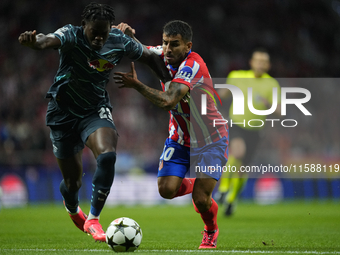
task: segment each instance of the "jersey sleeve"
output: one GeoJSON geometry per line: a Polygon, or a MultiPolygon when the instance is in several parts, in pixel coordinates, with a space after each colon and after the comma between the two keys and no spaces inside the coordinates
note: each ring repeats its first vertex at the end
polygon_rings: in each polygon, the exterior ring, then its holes
{"type": "Polygon", "coordinates": [[[134,40],[130,37],[124,34],[123,33],[122,37],[125,49],[124,54],[128,57],[133,60],[138,60],[141,56],[143,52],[143,48],[142,44],[139,43],[134,40]]]}
{"type": "Polygon", "coordinates": [[[162,46],[158,45],[160,46],[147,46],[148,49],[156,54],[161,57],[164,57],[163,50],[162,46]]]}
{"type": "Polygon", "coordinates": [[[59,49],[66,50],[73,48],[76,42],[76,32],[74,26],[73,26],[69,24],[61,28],[60,28],[53,33],[61,42],[61,45],[59,49]]]}
{"type": "Polygon", "coordinates": [[[195,61],[190,60],[192,61],[187,60],[189,61],[184,61],[180,66],[172,82],[175,82],[180,83],[186,85],[190,88],[191,87],[190,84],[194,83],[196,80],[196,82],[202,77],[199,77],[199,75],[200,65],[195,61]]]}

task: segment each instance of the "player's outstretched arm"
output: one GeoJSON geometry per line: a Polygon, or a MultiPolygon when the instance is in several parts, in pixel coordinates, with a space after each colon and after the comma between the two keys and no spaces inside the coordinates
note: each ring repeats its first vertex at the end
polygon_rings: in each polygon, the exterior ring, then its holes
{"type": "Polygon", "coordinates": [[[157,106],[163,109],[168,111],[174,108],[181,99],[186,95],[189,90],[189,87],[183,84],[172,82],[169,84],[169,88],[165,91],[161,91],[156,89],[151,88],[138,80],[136,72],[134,68],[134,64],[132,61],[131,66],[131,72],[126,73],[120,72],[115,72],[114,80],[119,86],[119,88],[133,88],[135,89],[151,102],[157,106]]]}
{"type": "Polygon", "coordinates": [[[164,83],[171,81],[172,79],[170,75],[169,71],[166,67],[164,61],[157,54],[150,50],[145,46],[143,44],[143,52],[142,56],[137,60],[149,66],[159,79],[164,83]]]}
{"type": "Polygon", "coordinates": [[[169,70],[166,68],[164,63],[162,59],[156,54],[150,50],[138,40],[135,36],[135,29],[134,29],[126,23],[121,23],[116,26],[112,26],[122,31],[122,32],[130,37],[137,42],[143,45],[143,53],[141,57],[137,60],[149,66],[159,79],[164,83],[170,81],[171,81],[171,77],[169,73],[169,70]]]}
{"type": "Polygon", "coordinates": [[[57,48],[61,46],[61,42],[57,37],[52,34],[49,34],[45,35],[41,33],[39,34],[36,33],[36,29],[32,31],[27,31],[23,33],[21,33],[18,39],[18,40],[20,44],[31,48],[37,50],[49,49],[53,48],[57,48]]]}

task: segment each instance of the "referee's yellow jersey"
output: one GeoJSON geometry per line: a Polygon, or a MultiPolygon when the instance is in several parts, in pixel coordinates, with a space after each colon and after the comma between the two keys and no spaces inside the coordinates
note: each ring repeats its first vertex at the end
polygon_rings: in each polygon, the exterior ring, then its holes
{"type": "Polygon", "coordinates": [[[277,88],[277,102],[279,106],[281,99],[281,92],[279,84],[276,79],[275,79],[265,72],[260,78],[255,78],[254,72],[251,70],[238,70],[230,72],[227,78],[227,84],[235,85],[242,90],[244,97],[244,115],[233,115],[233,102],[231,105],[229,113],[229,119],[232,120],[232,123],[238,123],[237,125],[243,128],[251,130],[258,130],[264,127],[264,125],[261,127],[250,127],[252,126],[261,126],[261,122],[256,120],[261,120],[265,123],[266,116],[253,114],[248,107],[248,95],[248,88],[251,87],[252,89],[252,93],[253,105],[256,110],[265,110],[269,109],[272,105],[273,99],[273,88],[277,88]],[[254,120],[250,122],[250,126],[248,124],[248,120],[254,120]]]}

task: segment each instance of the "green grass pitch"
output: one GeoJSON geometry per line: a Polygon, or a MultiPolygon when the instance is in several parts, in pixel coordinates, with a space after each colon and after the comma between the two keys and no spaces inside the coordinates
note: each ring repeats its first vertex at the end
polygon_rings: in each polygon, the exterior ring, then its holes
{"type": "MultiPolygon", "coordinates": [[[[217,250],[197,250],[202,237],[203,224],[199,215],[194,210],[192,205],[182,206],[163,205],[146,207],[142,206],[130,206],[108,207],[104,208],[100,220],[104,229],[116,218],[124,216],[132,218],[140,224],[143,232],[142,244],[135,253],[142,254],[242,254],[340,254],[340,207],[339,202],[311,202],[300,201],[263,206],[250,203],[239,203],[236,213],[232,218],[223,217],[223,209],[220,208],[218,219],[220,231],[217,250]]],[[[47,205],[33,205],[23,208],[10,209],[2,208],[0,212],[0,254],[110,254],[115,253],[104,243],[95,243],[93,239],[80,231],[73,225],[62,204],[49,204],[47,205]]],[[[83,202],[81,205],[84,211],[88,212],[89,208],[83,202]]]]}

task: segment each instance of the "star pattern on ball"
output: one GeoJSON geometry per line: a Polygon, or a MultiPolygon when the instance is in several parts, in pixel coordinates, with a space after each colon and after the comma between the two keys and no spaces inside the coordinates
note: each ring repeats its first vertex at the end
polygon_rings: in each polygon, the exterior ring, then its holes
{"type": "Polygon", "coordinates": [[[116,228],[115,232],[113,233],[116,233],[120,231],[121,232],[124,234],[124,228],[128,227],[130,225],[127,225],[123,223],[123,219],[122,219],[119,224],[115,224],[116,228]]]}
{"type": "Polygon", "coordinates": [[[130,252],[136,250],[139,246],[141,242],[142,236],[142,230],[138,223],[129,218],[123,217],[115,220],[110,224],[107,233],[107,243],[114,251],[119,252],[123,252],[128,251],[130,252]]]}
{"type": "Polygon", "coordinates": [[[130,239],[132,240],[128,239],[125,235],[125,243],[124,243],[120,245],[126,247],[126,251],[127,250],[132,247],[136,247],[136,246],[133,242],[135,238],[130,239]]]}
{"type": "Polygon", "coordinates": [[[112,237],[107,238],[107,244],[111,246],[112,248],[115,244],[116,245],[118,244],[113,241],[114,235],[110,236],[112,237]]]}

